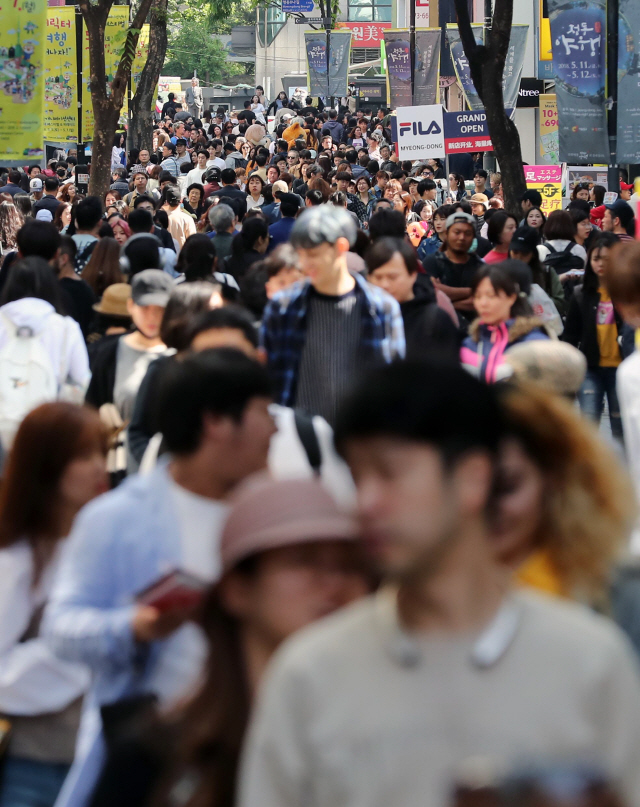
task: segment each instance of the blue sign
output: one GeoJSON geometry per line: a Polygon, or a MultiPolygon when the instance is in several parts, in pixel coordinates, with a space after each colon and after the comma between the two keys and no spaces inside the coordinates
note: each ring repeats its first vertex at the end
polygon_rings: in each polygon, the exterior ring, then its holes
{"type": "Polygon", "coordinates": [[[282,11],[285,13],[294,13],[311,12],[314,8],[314,0],[282,0],[282,11]]]}
{"type": "MultiPolygon", "coordinates": [[[[469,153],[481,151],[493,151],[493,146],[490,137],[484,109],[444,113],[445,150],[448,154],[461,153],[469,153]]],[[[507,109],[506,113],[512,118],[513,109],[507,109]]]]}

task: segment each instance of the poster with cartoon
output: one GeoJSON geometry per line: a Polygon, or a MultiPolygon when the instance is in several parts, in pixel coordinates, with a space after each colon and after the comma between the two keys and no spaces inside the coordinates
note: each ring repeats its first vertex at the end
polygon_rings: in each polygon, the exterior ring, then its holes
{"type": "Polygon", "coordinates": [[[78,137],[78,110],[75,8],[71,6],[49,7],[47,19],[45,55],[45,111],[44,132],[46,141],[59,143],[68,142],[76,142],[78,137]]]}
{"type": "Polygon", "coordinates": [[[38,162],[43,158],[44,82],[44,63],[46,16],[47,11],[46,0],[17,0],[12,4],[7,3],[0,6],[0,163],[16,164],[18,157],[20,162],[38,162]]]}

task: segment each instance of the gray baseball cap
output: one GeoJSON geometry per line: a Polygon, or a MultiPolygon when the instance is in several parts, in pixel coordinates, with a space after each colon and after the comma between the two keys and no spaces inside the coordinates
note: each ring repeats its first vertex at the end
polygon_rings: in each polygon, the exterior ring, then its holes
{"type": "Polygon", "coordinates": [[[149,306],[153,305],[162,307],[166,307],[173,287],[173,283],[171,277],[166,273],[157,269],[147,269],[136,274],[133,278],[131,284],[131,292],[132,300],[136,305],[143,306],[149,306]]]}
{"type": "Polygon", "coordinates": [[[447,231],[453,224],[461,222],[470,224],[475,230],[476,222],[473,216],[461,210],[457,210],[446,219],[445,226],[447,231]]]}

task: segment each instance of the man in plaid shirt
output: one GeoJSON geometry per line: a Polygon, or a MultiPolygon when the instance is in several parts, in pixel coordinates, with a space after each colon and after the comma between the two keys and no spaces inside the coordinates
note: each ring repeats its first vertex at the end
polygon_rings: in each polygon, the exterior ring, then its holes
{"type": "Polygon", "coordinates": [[[345,210],[328,204],[306,210],[298,219],[291,233],[290,241],[298,253],[306,279],[280,292],[268,304],[262,321],[261,342],[267,353],[269,370],[275,386],[275,400],[283,405],[299,407],[324,417],[333,425],[339,401],[362,371],[374,364],[388,363],[405,355],[405,337],[399,305],[390,295],[366,282],[360,275],[352,275],[347,268],[346,254],[356,238],[355,224],[345,210]]]}

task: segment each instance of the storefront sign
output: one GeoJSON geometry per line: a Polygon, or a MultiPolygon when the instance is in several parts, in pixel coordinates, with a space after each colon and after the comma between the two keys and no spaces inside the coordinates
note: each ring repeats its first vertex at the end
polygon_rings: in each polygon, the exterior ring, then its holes
{"type": "MultiPolygon", "coordinates": [[[[490,136],[485,111],[482,109],[470,111],[444,113],[445,148],[447,154],[462,153],[471,153],[481,151],[493,151],[493,146],[490,136]]],[[[507,110],[507,114],[511,114],[512,110],[507,110]]]]}
{"type": "Polygon", "coordinates": [[[413,106],[396,109],[396,116],[391,117],[394,140],[398,145],[398,155],[401,160],[411,160],[431,158],[443,158],[445,154],[443,112],[441,104],[428,106],[413,106]]]}
{"type": "Polygon", "coordinates": [[[562,176],[562,168],[558,165],[548,165],[544,166],[524,166],[525,178],[528,189],[538,190],[542,196],[542,200],[541,210],[546,215],[555,210],[562,208],[562,188],[561,184],[562,176]]]}
{"type": "Polygon", "coordinates": [[[379,48],[384,35],[385,29],[390,29],[393,25],[389,22],[384,23],[374,22],[344,22],[340,24],[340,28],[348,28],[352,34],[351,46],[355,48],[379,48]]]}
{"type": "Polygon", "coordinates": [[[539,99],[539,107],[540,111],[539,124],[540,155],[545,163],[554,164],[559,163],[558,115],[556,99],[555,94],[542,94],[539,99]]]}

